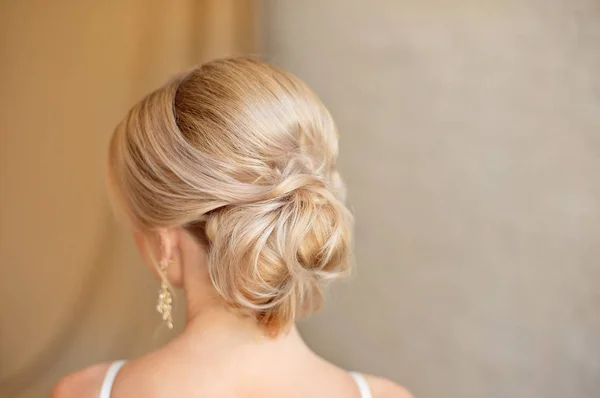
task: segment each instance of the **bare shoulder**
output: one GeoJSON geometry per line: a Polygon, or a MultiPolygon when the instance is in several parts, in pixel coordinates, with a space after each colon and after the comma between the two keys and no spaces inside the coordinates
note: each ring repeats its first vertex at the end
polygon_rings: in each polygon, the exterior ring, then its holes
{"type": "Polygon", "coordinates": [[[368,383],[374,398],[414,398],[412,394],[408,390],[396,383],[387,379],[370,375],[364,375],[368,383]]]}
{"type": "Polygon", "coordinates": [[[99,396],[101,384],[110,364],[98,364],[64,376],[54,387],[50,395],[50,398],[80,398],[95,397],[99,396]]]}

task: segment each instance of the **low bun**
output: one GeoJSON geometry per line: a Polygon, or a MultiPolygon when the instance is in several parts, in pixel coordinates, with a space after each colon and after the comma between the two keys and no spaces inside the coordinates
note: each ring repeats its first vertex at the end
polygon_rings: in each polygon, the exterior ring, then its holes
{"type": "Polygon", "coordinates": [[[289,177],[276,188],[283,194],[254,203],[226,207],[212,213],[206,222],[206,235],[209,241],[210,275],[217,290],[233,307],[253,312],[260,323],[269,329],[279,330],[292,324],[296,317],[308,314],[320,306],[322,299],[322,288],[328,282],[338,278],[346,272],[350,250],[350,234],[351,216],[343,204],[328,189],[322,180],[312,175],[300,174],[289,177]]]}
{"type": "Polygon", "coordinates": [[[132,109],[113,135],[110,152],[110,174],[116,196],[133,222],[141,228],[185,227],[206,246],[209,260],[209,273],[214,286],[229,306],[255,318],[271,335],[288,329],[297,317],[309,314],[320,306],[324,284],[347,273],[351,252],[352,216],[344,204],[345,188],[336,166],[338,150],[337,133],[329,112],[305,84],[293,76],[272,66],[247,58],[231,58],[207,63],[181,76],[148,96],[132,109]]]}

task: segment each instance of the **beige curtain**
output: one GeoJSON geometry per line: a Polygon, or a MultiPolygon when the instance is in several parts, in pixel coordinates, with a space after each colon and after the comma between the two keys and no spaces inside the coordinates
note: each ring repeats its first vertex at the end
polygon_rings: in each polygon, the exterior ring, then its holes
{"type": "MultiPolygon", "coordinates": [[[[30,0],[0,3],[0,88],[0,264],[0,397],[43,397],[58,379],[66,373],[96,362],[137,355],[165,342],[172,334],[160,326],[154,307],[157,285],[141,263],[127,231],[113,221],[104,189],[104,173],[107,142],[114,127],[130,105],[151,89],[181,69],[210,58],[232,54],[258,53],[257,0],[171,1],[126,0],[98,1],[65,0],[52,2],[30,0]]],[[[180,321],[183,302],[178,305],[180,321]]]]}

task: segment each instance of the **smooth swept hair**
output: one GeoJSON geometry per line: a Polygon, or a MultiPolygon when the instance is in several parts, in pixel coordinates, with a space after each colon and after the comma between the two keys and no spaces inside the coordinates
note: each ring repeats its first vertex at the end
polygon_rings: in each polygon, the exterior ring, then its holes
{"type": "Polygon", "coordinates": [[[109,175],[115,201],[135,227],[147,231],[159,228],[183,227],[194,235],[207,251],[209,273],[215,288],[230,307],[252,316],[272,335],[287,330],[297,317],[309,314],[321,305],[323,284],[347,273],[351,251],[352,216],[344,204],[344,186],[336,167],[338,140],[336,128],[330,114],[315,94],[299,78],[268,64],[248,58],[229,58],[208,62],[182,74],[147,96],[132,108],[112,136],[109,158],[109,175]]]}

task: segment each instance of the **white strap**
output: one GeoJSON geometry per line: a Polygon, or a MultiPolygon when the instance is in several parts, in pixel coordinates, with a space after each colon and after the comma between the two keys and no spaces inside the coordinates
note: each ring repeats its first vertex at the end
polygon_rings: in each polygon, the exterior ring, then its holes
{"type": "Polygon", "coordinates": [[[355,372],[350,372],[350,374],[353,378],[356,383],[358,388],[360,392],[361,398],[372,398],[372,396],[368,383],[362,374],[355,372]]]}
{"type": "Polygon", "coordinates": [[[121,368],[127,361],[121,360],[120,361],[116,361],[112,363],[107,371],[100,391],[99,398],[110,398],[113,384],[118,373],[121,368]]]}

